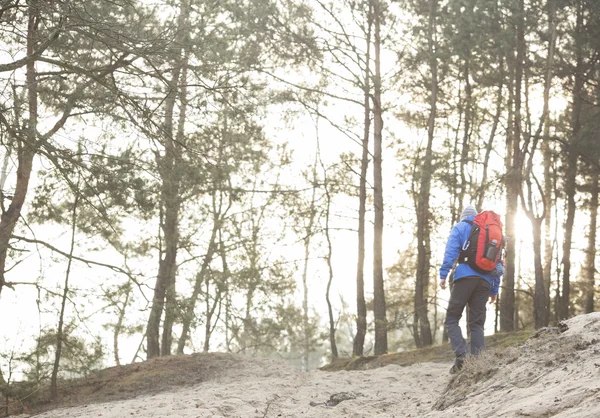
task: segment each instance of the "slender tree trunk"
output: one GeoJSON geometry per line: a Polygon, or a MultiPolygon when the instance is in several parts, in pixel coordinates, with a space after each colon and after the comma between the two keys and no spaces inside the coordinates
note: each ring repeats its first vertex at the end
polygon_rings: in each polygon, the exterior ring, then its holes
{"type": "Polygon", "coordinates": [[[205,290],[205,296],[206,294],[205,303],[205,336],[203,348],[203,352],[208,352],[211,326],[210,325],[211,317],[210,310],[211,312],[210,305],[210,281],[208,278],[204,280],[205,290]]]}
{"type": "Polygon", "coordinates": [[[514,331],[515,301],[515,268],[516,254],[514,245],[517,241],[515,222],[518,204],[521,181],[522,159],[520,147],[522,131],[521,119],[522,87],[523,71],[525,55],[524,14],[524,0],[518,0],[518,9],[515,13],[516,25],[516,36],[517,54],[514,69],[515,73],[514,84],[514,123],[512,127],[513,134],[511,140],[512,144],[512,163],[506,176],[507,204],[506,231],[512,242],[507,248],[506,255],[506,265],[502,295],[501,318],[501,331],[514,331]]]}
{"type": "MultiPolygon", "coordinates": [[[[522,289],[521,266],[521,259],[519,256],[516,260],[515,273],[515,306],[513,315],[512,319],[513,323],[513,331],[519,331],[519,325],[520,307],[522,300],[522,293],[519,291],[522,289]]],[[[522,241],[520,240],[518,248],[519,252],[522,247],[522,241]]]]}
{"type": "Polygon", "coordinates": [[[303,341],[301,367],[304,372],[308,371],[309,367],[310,337],[309,315],[308,298],[308,265],[310,254],[310,245],[312,237],[314,233],[314,227],[316,215],[316,211],[317,165],[319,157],[318,146],[315,153],[315,158],[313,166],[312,177],[313,185],[309,216],[308,225],[305,229],[304,246],[304,263],[302,276],[303,292],[303,341]]]}
{"type": "Polygon", "coordinates": [[[225,292],[225,346],[227,352],[231,352],[231,348],[233,336],[233,333],[231,332],[232,306],[232,294],[231,296],[229,281],[230,275],[226,258],[226,251],[222,237],[222,233],[223,232],[219,231],[220,252],[221,254],[223,269],[226,275],[225,292]]]}
{"type": "Polygon", "coordinates": [[[546,297],[545,284],[543,278],[542,247],[541,236],[542,238],[542,218],[532,219],[533,233],[534,258],[535,280],[534,311],[535,328],[540,328],[548,325],[548,316],[546,308],[546,297]]]}
{"type": "Polygon", "coordinates": [[[548,124],[546,124],[544,130],[544,141],[542,145],[544,172],[544,194],[547,200],[546,211],[544,215],[544,262],[543,271],[547,297],[546,306],[546,310],[548,314],[548,323],[550,319],[551,301],[552,266],[553,248],[551,235],[552,225],[552,208],[555,203],[555,199],[553,198],[552,175],[551,171],[552,167],[552,151],[548,140],[550,133],[548,124]]]}
{"type": "Polygon", "coordinates": [[[327,253],[326,260],[329,274],[326,292],[326,300],[328,309],[329,323],[329,336],[332,356],[332,360],[338,359],[338,352],[335,335],[336,335],[336,329],[332,306],[330,298],[330,292],[333,279],[334,276],[332,264],[332,247],[329,224],[330,215],[331,197],[328,187],[327,180],[327,174],[324,168],[324,187],[327,201],[326,205],[325,222],[325,235],[327,243],[327,253]]]}
{"type": "Polygon", "coordinates": [[[498,333],[499,331],[499,326],[500,308],[500,304],[498,303],[495,304],[494,315],[494,333],[498,333]]]}
{"type": "MultiPolygon", "coordinates": [[[[165,315],[163,325],[163,330],[160,349],[160,355],[165,356],[171,354],[172,338],[172,329],[177,312],[176,289],[176,271],[177,267],[176,262],[177,252],[179,240],[179,227],[178,223],[179,213],[179,202],[173,202],[173,205],[169,204],[165,211],[164,237],[166,246],[165,257],[162,261],[165,286],[164,295],[165,302],[164,305],[165,315]]],[[[179,188],[177,187],[174,191],[170,198],[179,200],[178,194],[179,188]]]]}
{"type": "MultiPolygon", "coordinates": [[[[251,276],[248,281],[247,288],[245,315],[243,323],[243,336],[241,345],[243,346],[244,353],[247,347],[248,338],[254,329],[253,320],[251,314],[253,306],[253,300],[255,291],[259,284],[260,277],[257,268],[259,259],[258,250],[258,236],[260,228],[260,219],[256,219],[253,215],[251,221],[252,238],[250,247],[247,251],[250,267],[251,276]]],[[[307,258],[305,258],[305,272],[307,272],[307,258]]],[[[303,317],[303,331],[304,329],[304,320],[308,321],[308,314],[304,319],[303,317]]],[[[308,291],[307,286],[302,290],[306,290],[306,296],[308,291]]],[[[303,280],[306,280],[306,276],[303,273],[303,280]]],[[[306,304],[307,312],[308,313],[308,301],[306,304]]]]}
{"type": "MultiPolygon", "coordinates": [[[[249,337],[253,328],[251,313],[253,305],[253,298],[256,287],[256,282],[252,281],[249,286],[246,296],[245,307],[245,314],[243,324],[243,329],[242,338],[240,343],[241,351],[245,353],[248,346],[249,337]]],[[[251,267],[252,271],[254,269],[251,267]]]]}
{"type": "MultiPolygon", "coordinates": [[[[559,221],[558,213],[559,209],[555,201],[554,222],[554,239],[553,244],[556,250],[555,255],[556,272],[555,281],[556,288],[555,289],[554,312],[555,313],[554,322],[558,323],[560,320],[561,292],[561,284],[562,266],[560,258],[558,241],[559,221]]],[[[558,177],[556,174],[553,179],[553,190],[554,196],[559,196],[558,187],[558,177]]],[[[563,212],[566,212],[566,201],[563,207],[563,212]]],[[[557,172],[557,166],[554,167],[554,172],[557,172]]]]}
{"type": "Polygon", "coordinates": [[[422,163],[422,169],[421,182],[417,207],[417,247],[418,251],[417,258],[417,272],[415,294],[415,311],[419,320],[420,342],[422,346],[430,346],[433,342],[428,315],[428,293],[430,269],[430,258],[431,254],[429,225],[430,219],[430,211],[429,207],[432,171],[433,171],[433,145],[437,107],[438,82],[437,75],[437,59],[435,51],[435,34],[438,0],[429,0],[429,9],[428,39],[429,53],[429,64],[431,75],[430,110],[428,122],[428,139],[425,157],[422,163]]]}
{"type": "Polygon", "coordinates": [[[362,145],[361,168],[359,187],[358,240],[357,281],[357,319],[356,317],[357,330],[353,344],[353,356],[362,356],[364,352],[364,344],[367,327],[367,311],[365,299],[364,278],[365,236],[365,222],[367,190],[366,192],[367,173],[369,161],[369,141],[371,122],[371,117],[370,96],[371,92],[370,81],[371,76],[370,71],[370,51],[371,47],[372,13],[372,7],[370,1],[369,3],[366,53],[365,60],[364,99],[364,128],[362,145]]]}
{"type": "Polygon", "coordinates": [[[566,173],[565,184],[564,189],[567,202],[567,216],[565,224],[562,261],[563,269],[562,294],[560,308],[560,319],[565,319],[569,317],[570,311],[570,289],[572,237],[576,207],[575,202],[577,167],[578,156],[576,144],[579,138],[581,127],[581,123],[580,119],[583,102],[584,75],[583,62],[583,20],[584,22],[582,0],[577,0],[577,14],[575,32],[576,59],[575,78],[573,94],[571,121],[571,137],[567,150],[566,173]]]}
{"type": "MultiPolygon", "coordinates": [[[[176,265],[170,267],[169,282],[166,292],[165,315],[163,326],[162,342],[161,349],[161,355],[170,355],[173,341],[172,334],[172,330],[175,320],[178,315],[178,309],[176,287],[176,265]]],[[[174,149],[178,149],[181,145],[185,143],[185,132],[184,128],[187,114],[187,86],[188,57],[186,52],[181,65],[181,72],[180,81],[177,87],[179,94],[179,114],[176,139],[173,145],[174,149]]],[[[175,189],[178,193],[180,187],[181,173],[179,172],[180,158],[179,150],[177,150],[174,168],[174,177],[175,189]]],[[[179,218],[180,200],[179,196],[176,195],[172,197],[176,200],[177,206],[173,205],[176,210],[176,217],[179,218]]],[[[175,245],[175,251],[177,251],[179,230],[177,224],[177,237],[175,245]]],[[[166,232],[165,234],[166,242],[169,242],[166,232]]]]}
{"type": "Polygon", "coordinates": [[[221,259],[223,275],[223,281],[222,285],[223,291],[223,297],[225,300],[225,319],[224,323],[225,327],[225,343],[228,352],[229,350],[230,343],[228,335],[230,316],[230,311],[231,297],[229,287],[230,273],[227,260],[227,252],[223,240],[222,233],[222,229],[220,228],[218,233],[219,237],[219,254],[221,259]]]}
{"type": "Polygon", "coordinates": [[[320,157],[320,142],[318,121],[317,119],[316,130],[316,137],[319,160],[323,173],[323,185],[326,199],[325,218],[325,225],[324,232],[327,244],[327,255],[325,257],[328,269],[328,279],[326,291],[326,301],[328,310],[329,324],[329,336],[331,351],[332,361],[339,357],[336,341],[336,327],[332,304],[330,297],[331,287],[334,276],[332,261],[332,256],[333,252],[330,231],[330,219],[331,201],[332,199],[329,187],[327,171],[320,157]]]}
{"type": "Polygon", "coordinates": [[[207,279],[207,272],[216,250],[215,245],[216,236],[220,226],[216,216],[213,223],[213,227],[209,241],[207,251],[203,258],[202,265],[199,272],[197,273],[192,294],[186,302],[182,318],[182,330],[177,347],[177,354],[183,354],[185,346],[189,337],[192,321],[194,317],[194,312],[198,298],[202,289],[202,285],[207,279]]]}
{"type": "MultiPolygon", "coordinates": [[[[60,311],[58,324],[55,357],[51,378],[50,386],[51,398],[55,402],[57,399],[58,393],[57,382],[60,362],[64,338],[64,319],[69,290],[69,282],[72,263],[72,258],[75,246],[76,223],[77,217],[77,212],[79,200],[79,194],[76,192],[73,205],[72,214],[72,229],[69,255],[66,272],[60,311]]],[[[79,185],[79,180],[76,184],[79,185]]]]}
{"type": "MultiPolygon", "coordinates": [[[[164,238],[165,250],[159,261],[159,268],[154,293],[153,301],[147,327],[147,359],[162,355],[168,355],[167,348],[163,344],[163,350],[160,349],[159,339],[160,331],[160,321],[164,307],[167,288],[172,285],[172,278],[175,274],[177,249],[179,236],[178,230],[179,196],[177,185],[164,174],[161,199],[165,206],[164,211],[164,222],[161,226],[164,238]]],[[[172,143],[165,148],[166,154],[160,160],[164,170],[172,173],[174,166],[174,148],[172,143]]]]}
{"type": "MultiPolygon", "coordinates": [[[[536,216],[532,194],[532,182],[529,177],[526,182],[528,193],[527,203],[523,200],[522,205],[532,225],[532,232],[534,259],[534,264],[535,284],[533,301],[534,303],[534,320],[535,328],[538,329],[548,325],[548,321],[546,284],[544,281],[542,255],[542,225],[546,208],[546,202],[544,205],[541,216],[536,216]]],[[[531,154],[531,158],[528,165],[527,174],[528,177],[533,175],[531,166],[536,145],[534,145],[531,154]]]]}
{"type": "Polygon", "coordinates": [[[113,352],[115,363],[118,367],[122,364],[120,362],[119,347],[119,337],[122,330],[126,312],[127,307],[129,303],[131,292],[131,286],[129,283],[126,288],[126,294],[124,304],[123,302],[123,307],[119,309],[119,314],[117,322],[115,325],[113,336],[113,352]]]}
{"type": "Polygon", "coordinates": [[[222,287],[220,283],[216,284],[215,294],[212,306],[210,303],[209,293],[210,291],[210,281],[206,279],[206,295],[205,328],[205,336],[203,348],[203,352],[209,353],[210,341],[212,334],[220,315],[220,308],[214,325],[213,322],[213,318],[215,314],[216,308],[221,305],[222,295],[222,287]]]}
{"type": "MultiPolygon", "coordinates": [[[[544,217],[544,261],[543,270],[546,298],[545,304],[547,317],[544,322],[548,324],[550,320],[551,300],[551,288],[552,248],[551,234],[552,222],[552,208],[554,204],[551,169],[552,165],[552,153],[550,141],[550,116],[548,111],[545,111],[544,119],[543,141],[541,147],[543,155],[544,177],[544,194],[546,202],[544,217]]],[[[548,60],[548,78],[551,79],[553,58],[554,54],[556,39],[556,5],[554,0],[548,0],[547,4],[550,36],[548,60]]],[[[548,86],[545,90],[545,105],[547,110],[549,96],[549,90],[550,84],[547,79],[548,86]]]]}
{"type": "Polygon", "coordinates": [[[165,306],[165,299],[168,291],[170,296],[167,307],[169,320],[171,322],[174,314],[171,310],[175,308],[175,284],[177,251],[179,242],[179,214],[181,203],[179,193],[181,175],[179,163],[181,157],[180,145],[174,139],[174,110],[176,101],[179,96],[179,82],[183,63],[182,52],[182,46],[184,38],[184,24],[188,14],[188,3],[182,0],[177,26],[180,33],[173,57],[174,66],[172,76],[168,86],[168,92],[165,102],[165,115],[163,127],[164,141],[164,156],[157,157],[157,162],[161,179],[161,204],[164,209],[164,221],[161,227],[164,236],[165,252],[160,255],[158,275],[156,281],[150,315],[148,321],[146,334],[147,340],[147,359],[171,353],[172,334],[171,323],[167,323],[163,326],[162,348],[159,342],[161,317],[165,306]]]}
{"type": "Polygon", "coordinates": [[[374,292],[375,345],[374,355],[381,355],[387,353],[388,348],[385,292],[383,276],[383,261],[382,256],[384,211],[382,177],[382,137],[383,125],[381,99],[381,64],[380,49],[381,45],[380,30],[381,13],[380,0],[372,0],[374,15],[374,41],[375,63],[374,92],[374,162],[373,166],[374,170],[374,250],[373,254],[374,262],[373,270],[374,292]]]}
{"type": "Polygon", "coordinates": [[[592,174],[591,183],[590,217],[590,221],[588,235],[588,244],[586,254],[586,260],[585,265],[587,286],[586,297],[586,313],[594,312],[595,277],[596,273],[596,266],[595,262],[596,254],[596,242],[597,222],[599,202],[599,174],[597,170],[592,174]]]}

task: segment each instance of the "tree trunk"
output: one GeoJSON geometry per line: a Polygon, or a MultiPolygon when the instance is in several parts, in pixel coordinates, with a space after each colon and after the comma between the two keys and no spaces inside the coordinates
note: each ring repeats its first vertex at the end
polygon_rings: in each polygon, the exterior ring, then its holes
{"type": "Polygon", "coordinates": [[[315,157],[312,174],[312,178],[313,186],[311,199],[308,225],[305,229],[304,246],[304,263],[302,276],[303,292],[303,341],[301,367],[304,372],[308,371],[309,367],[310,337],[309,315],[308,298],[308,265],[310,254],[310,245],[312,237],[314,233],[314,227],[316,215],[316,207],[317,169],[317,164],[319,157],[318,145],[315,153],[315,157]]]}
{"type": "Polygon", "coordinates": [[[546,303],[548,316],[548,322],[550,321],[551,299],[552,267],[553,248],[551,235],[552,225],[552,208],[556,202],[553,197],[552,163],[552,152],[549,141],[550,132],[548,123],[546,123],[544,130],[544,141],[542,145],[544,172],[544,194],[547,200],[546,211],[544,215],[544,263],[543,270],[547,299],[546,303]]]}
{"type": "Polygon", "coordinates": [[[230,343],[228,335],[230,316],[230,311],[231,297],[229,287],[230,271],[228,265],[227,258],[227,254],[225,246],[222,235],[222,229],[219,229],[219,254],[221,259],[223,275],[222,290],[223,297],[225,300],[225,318],[224,322],[225,328],[225,343],[227,351],[229,351],[230,343]]]}
{"type": "Polygon", "coordinates": [[[219,249],[221,257],[223,269],[225,276],[224,292],[225,294],[225,319],[224,323],[225,349],[226,352],[232,352],[231,348],[233,337],[233,332],[231,332],[232,308],[233,306],[229,280],[231,276],[228,266],[227,259],[227,255],[222,235],[222,230],[219,230],[219,249]]]}
{"type": "Polygon", "coordinates": [[[168,92],[165,102],[165,117],[163,126],[164,142],[164,156],[156,157],[162,182],[160,202],[164,209],[164,218],[161,227],[163,234],[165,247],[164,254],[160,253],[159,266],[150,315],[148,321],[146,334],[147,340],[147,359],[171,353],[172,334],[171,329],[172,323],[163,328],[162,347],[159,342],[161,317],[165,306],[165,299],[168,291],[170,296],[167,308],[170,323],[173,316],[172,309],[175,309],[174,302],[177,251],[179,240],[179,229],[178,224],[180,207],[181,203],[179,193],[181,175],[179,166],[180,154],[180,145],[174,139],[174,110],[176,101],[179,95],[179,82],[183,61],[181,56],[184,32],[184,24],[188,14],[188,7],[187,2],[183,0],[178,20],[178,40],[173,59],[174,64],[172,76],[168,86],[168,92]]]}
{"type": "MultiPolygon", "coordinates": [[[[172,335],[172,330],[175,320],[178,315],[178,309],[176,289],[176,265],[170,267],[169,282],[166,292],[165,317],[163,327],[161,355],[170,355],[173,340],[172,335]]],[[[185,132],[184,128],[186,120],[187,102],[187,90],[186,86],[187,82],[188,60],[187,51],[181,64],[181,69],[180,81],[177,87],[179,94],[179,114],[176,139],[173,145],[174,149],[180,148],[185,142],[185,132]]],[[[179,191],[181,176],[179,167],[180,163],[180,151],[177,150],[173,173],[175,186],[177,192],[179,191]]],[[[176,218],[179,219],[180,198],[178,194],[173,196],[177,203],[176,212],[176,218]]],[[[177,239],[175,245],[175,251],[177,251],[179,230],[177,224],[177,239]]],[[[165,241],[169,242],[165,232],[165,241]]]]}
{"type": "Polygon", "coordinates": [[[210,341],[212,334],[220,315],[220,310],[215,321],[215,325],[213,325],[213,319],[217,306],[221,307],[222,293],[222,286],[217,282],[216,287],[215,294],[212,306],[210,304],[210,300],[209,296],[210,292],[210,280],[205,280],[206,288],[206,300],[205,323],[205,337],[203,347],[203,352],[209,353],[210,341]]]}
{"type": "Polygon", "coordinates": [[[562,261],[563,269],[562,294],[560,304],[560,319],[565,319],[569,317],[570,297],[571,256],[572,238],[576,206],[575,201],[577,168],[578,154],[576,144],[579,138],[581,127],[581,123],[580,119],[583,102],[584,77],[583,60],[583,6],[581,0],[577,2],[577,14],[575,32],[576,62],[571,121],[571,137],[567,149],[566,174],[564,190],[567,202],[567,216],[565,224],[562,261]]]}
{"type": "Polygon", "coordinates": [[[437,75],[437,58],[435,54],[435,32],[437,16],[437,6],[438,0],[429,0],[429,14],[428,35],[429,63],[431,74],[430,112],[428,122],[428,139],[425,157],[422,163],[421,183],[417,205],[417,272],[415,292],[415,310],[419,322],[420,342],[422,347],[432,345],[433,341],[428,315],[428,293],[430,269],[430,257],[431,253],[429,224],[430,220],[430,211],[429,207],[432,172],[433,168],[433,145],[437,107],[438,82],[437,75]]]}
{"type": "Polygon", "coordinates": [[[514,14],[517,24],[516,36],[517,54],[514,69],[515,73],[514,84],[514,123],[512,127],[513,134],[511,140],[512,144],[512,161],[506,176],[507,203],[506,226],[506,231],[511,240],[506,252],[506,265],[502,295],[501,318],[501,331],[514,331],[515,293],[515,268],[516,254],[514,245],[517,241],[515,224],[521,181],[522,159],[520,147],[521,143],[521,107],[522,83],[525,53],[524,24],[524,0],[518,0],[518,9],[514,14]]]}
{"type": "MultiPolygon", "coordinates": [[[[76,229],[77,211],[79,200],[79,195],[76,190],[75,194],[72,212],[72,225],[70,249],[66,272],[60,311],[56,339],[57,337],[55,356],[51,378],[50,386],[51,398],[55,402],[57,399],[58,393],[57,382],[64,337],[64,319],[69,290],[69,281],[72,263],[72,259],[75,246],[75,237],[76,229]]],[[[79,180],[76,185],[79,186],[79,180]]]]}
{"type": "Polygon", "coordinates": [[[494,333],[498,333],[499,331],[499,323],[500,309],[500,305],[499,303],[495,303],[494,316],[494,333]]]}
{"type": "Polygon", "coordinates": [[[330,291],[334,275],[333,273],[332,260],[332,247],[329,224],[331,200],[331,196],[328,188],[327,179],[327,174],[324,167],[324,186],[327,202],[326,201],[325,226],[325,235],[327,243],[327,251],[326,260],[329,274],[326,292],[326,300],[328,309],[329,323],[329,337],[331,349],[332,360],[338,359],[338,351],[335,337],[336,329],[332,306],[330,299],[330,291]]]}
{"type": "Polygon", "coordinates": [[[374,111],[374,196],[374,245],[373,258],[374,304],[375,334],[375,355],[381,355],[387,353],[388,348],[387,337],[387,327],[385,293],[383,275],[383,262],[382,258],[384,209],[382,182],[382,135],[383,125],[381,99],[381,66],[380,49],[381,45],[380,30],[381,13],[380,6],[380,0],[372,0],[374,15],[374,39],[375,67],[373,107],[374,111]]]}
{"type": "Polygon", "coordinates": [[[369,160],[369,139],[371,123],[371,117],[370,96],[371,92],[370,81],[371,76],[370,71],[370,57],[372,20],[372,9],[371,4],[369,1],[368,24],[366,44],[364,91],[364,126],[362,146],[361,167],[359,186],[358,241],[357,280],[357,319],[356,317],[357,330],[353,344],[353,356],[362,356],[364,352],[364,344],[367,327],[367,311],[365,299],[364,278],[365,236],[365,226],[366,204],[367,193],[366,190],[366,179],[369,160]]]}
{"type": "Polygon", "coordinates": [[[546,306],[547,298],[543,274],[542,251],[541,239],[542,235],[542,226],[543,218],[536,218],[532,220],[534,260],[535,278],[534,313],[535,328],[538,329],[548,325],[548,316],[546,306]]]}
{"type": "Polygon", "coordinates": [[[545,308],[547,317],[544,321],[546,325],[550,323],[551,297],[551,285],[552,251],[551,230],[553,198],[552,176],[551,172],[552,162],[552,152],[550,142],[550,117],[548,109],[549,103],[549,93],[551,82],[553,68],[554,54],[557,34],[556,27],[556,5],[554,0],[548,0],[547,4],[550,36],[549,44],[547,76],[544,100],[545,105],[543,139],[541,147],[543,155],[544,177],[544,182],[543,191],[546,202],[544,213],[544,259],[543,270],[545,290],[546,295],[545,308]]]}
{"type": "MultiPolygon", "coordinates": [[[[259,285],[260,275],[258,271],[258,263],[259,259],[258,248],[258,236],[260,229],[260,224],[262,216],[259,219],[254,216],[250,219],[252,233],[252,237],[250,247],[246,248],[247,256],[249,260],[251,276],[248,278],[245,312],[243,323],[243,329],[242,338],[240,344],[244,353],[247,347],[248,337],[253,330],[253,322],[251,314],[253,307],[253,300],[255,291],[259,285]]],[[[308,289],[307,287],[302,290],[306,290],[306,296],[308,293],[308,289]]],[[[303,276],[303,280],[307,279],[304,273],[303,276]]],[[[307,265],[305,265],[305,272],[307,271],[307,265]]],[[[308,314],[308,301],[306,306],[308,314]]],[[[305,264],[309,261],[305,258],[305,264]]],[[[304,317],[303,319],[303,331],[304,329],[304,317]]],[[[306,315],[306,319],[308,322],[308,315],[306,315]]],[[[256,188],[256,184],[252,187],[256,188]]]]}
{"type": "MultiPolygon", "coordinates": [[[[519,256],[516,260],[515,273],[515,298],[514,311],[512,319],[513,323],[513,331],[519,331],[519,325],[520,307],[522,300],[522,295],[521,291],[522,287],[522,281],[520,273],[521,271],[521,259],[519,256]]],[[[522,240],[519,244],[519,251],[522,247],[522,240]]]]}
{"type": "Polygon", "coordinates": [[[192,294],[186,302],[182,318],[182,330],[177,347],[177,354],[183,354],[186,342],[188,340],[197,300],[202,288],[202,285],[206,279],[208,269],[216,250],[215,245],[216,236],[220,226],[216,216],[213,223],[213,227],[206,254],[204,255],[202,265],[199,272],[197,273],[192,294]]]}
{"type": "Polygon", "coordinates": [[[126,289],[126,295],[123,307],[119,309],[119,314],[117,322],[115,325],[113,336],[113,354],[116,366],[121,366],[120,360],[119,349],[119,337],[122,330],[126,312],[127,307],[129,303],[131,292],[132,291],[130,282],[128,283],[126,289]]]}
{"type": "MultiPolygon", "coordinates": [[[[562,272],[561,268],[562,266],[558,249],[558,232],[560,228],[558,216],[559,208],[555,201],[554,212],[554,239],[553,244],[556,249],[555,254],[555,259],[554,261],[556,265],[555,285],[554,314],[554,322],[558,323],[560,320],[561,292],[561,278],[562,272]]],[[[559,196],[558,177],[556,174],[553,179],[553,192],[554,196],[559,196]]],[[[566,201],[562,209],[566,213],[566,201]]],[[[556,166],[554,171],[556,172],[556,166]]]]}
{"type": "Polygon", "coordinates": [[[586,297],[586,313],[594,312],[594,304],[595,282],[596,267],[595,263],[596,253],[596,240],[597,222],[599,202],[599,174],[596,170],[592,175],[591,184],[590,217],[590,221],[588,235],[588,244],[586,254],[586,259],[585,266],[587,286],[586,297]]]}

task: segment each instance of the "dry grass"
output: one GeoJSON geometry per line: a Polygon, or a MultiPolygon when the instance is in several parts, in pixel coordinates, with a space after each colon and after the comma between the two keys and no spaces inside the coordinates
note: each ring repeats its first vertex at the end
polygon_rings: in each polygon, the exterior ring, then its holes
{"type": "Polygon", "coordinates": [[[142,395],[158,393],[177,387],[193,385],[212,379],[224,370],[234,368],[236,363],[240,361],[238,357],[223,353],[198,354],[163,357],[139,363],[109,368],[92,373],[85,378],[60,381],[58,399],[54,402],[50,401],[49,388],[45,386],[34,389],[26,385],[16,386],[13,391],[14,395],[11,405],[11,413],[20,413],[25,411],[31,413],[63,407],[92,403],[109,402],[118,400],[135,398],[142,395]],[[23,402],[18,400],[26,398],[23,402]]]}
{"type": "Polygon", "coordinates": [[[513,347],[503,348],[489,349],[480,353],[477,357],[468,357],[465,362],[462,371],[451,378],[444,393],[438,400],[434,406],[435,410],[443,410],[470,397],[473,397],[489,390],[497,389],[503,385],[493,379],[497,372],[502,368],[517,361],[521,354],[521,348],[514,346],[513,347]]]}
{"type": "MultiPolygon", "coordinates": [[[[449,344],[443,344],[404,352],[387,354],[378,357],[374,356],[349,358],[340,358],[322,368],[322,370],[329,371],[352,370],[361,370],[377,368],[392,364],[406,366],[418,363],[431,362],[451,362],[455,358],[449,344]]],[[[490,350],[502,350],[522,344],[530,338],[534,332],[533,330],[524,330],[510,333],[499,333],[486,337],[486,347],[490,350]]]]}

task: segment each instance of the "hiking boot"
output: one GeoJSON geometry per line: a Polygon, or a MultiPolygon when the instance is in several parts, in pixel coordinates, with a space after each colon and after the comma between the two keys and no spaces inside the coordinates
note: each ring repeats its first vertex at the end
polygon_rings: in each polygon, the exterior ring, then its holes
{"type": "Polygon", "coordinates": [[[459,372],[462,368],[464,364],[465,359],[466,355],[460,355],[456,357],[454,364],[450,370],[450,374],[455,374],[459,372]]]}

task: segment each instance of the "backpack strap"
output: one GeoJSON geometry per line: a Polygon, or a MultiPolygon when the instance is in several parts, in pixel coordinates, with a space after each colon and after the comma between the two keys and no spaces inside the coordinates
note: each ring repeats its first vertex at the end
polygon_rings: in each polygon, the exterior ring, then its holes
{"type": "MultiPolygon", "coordinates": [[[[462,245],[459,254],[458,259],[458,263],[460,264],[467,263],[468,257],[468,248],[470,245],[470,241],[472,230],[467,239],[462,245]],[[467,246],[465,249],[465,245],[467,246]]],[[[474,222],[470,220],[464,220],[460,221],[470,224],[472,227],[474,224],[474,222]]]]}

